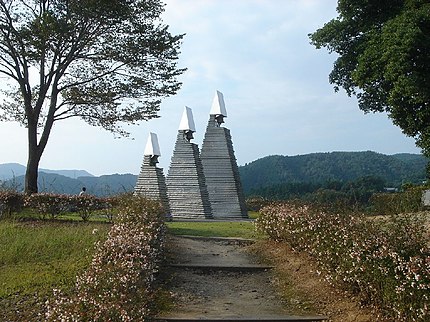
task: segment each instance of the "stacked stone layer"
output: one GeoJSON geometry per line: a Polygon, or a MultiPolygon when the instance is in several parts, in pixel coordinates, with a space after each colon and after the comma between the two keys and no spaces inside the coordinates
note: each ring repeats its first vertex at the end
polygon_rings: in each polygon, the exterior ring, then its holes
{"type": "Polygon", "coordinates": [[[243,191],[236,159],[234,153],[233,145],[231,135],[229,129],[218,126],[214,115],[211,115],[208,124],[201,152],[201,159],[203,166],[206,183],[209,194],[209,199],[211,204],[213,217],[216,219],[233,218],[248,218],[243,191]]]}
{"type": "Polygon", "coordinates": [[[135,193],[146,196],[147,198],[156,200],[160,200],[164,208],[166,215],[169,215],[170,213],[169,201],[167,191],[166,181],[163,173],[163,169],[151,164],[151,160],[150,156],[144,156],[144,160],[142,164],[140,174],[139,174],[135,188],[135,193]]]}
{"type": "Polygon", "coordinates": [[[173,218],[201,219],[212,218],[212,211],[207,190],[203,168],[199,153],[199,149],[197,145],[188,141],[185,136],[184,131],[179,131],[168,174],[166,181],[167,185],[167,189],[171,212],[173,218]]]}

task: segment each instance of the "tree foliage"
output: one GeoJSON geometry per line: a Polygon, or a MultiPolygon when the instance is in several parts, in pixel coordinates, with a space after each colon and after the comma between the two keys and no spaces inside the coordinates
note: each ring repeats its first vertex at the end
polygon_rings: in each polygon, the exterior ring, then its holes
{"type": "Polygon", "coordinates": [[[176,67],[182,35],[171,35],[160,17],[164,7],[160,0],[0,0],[0,74],[7,78],[9,87],[4,92],[5,98],[0,106],[0,121],[17,121],[28,128],[29,152],[26,191],[37,192],[37,170],[39,161],[48,140],[54,122],[73,117],[79,117],[89,124],[123,135],[128,135],[121,126],[121,121],[129,124],[156,117],[162,98],[174,94],[181,84],[175,79],[185,70],[176,67]]]}
{"type": "Polygon", "coordinates": [[[415,138],[417,145],[421,147],[426,155],[430,155],[430,83],[430,0],[339,0],[337,8],[338,16],[310,35],[311,43],[318,48],[325,47],[331,52],[335,52],[339,55],[329,76],[330,83],[334,84],[336,92],[341,86],[350,95],[357,95],[360,109],[366,112],[386,112],[396,125],[407,135],[415,138]]]}
{"type": "Polygon", "coordinates": [[[316,153],[294,156],[268,156],[252,162],[239,168],[244,191],[248,196],[252,189],[257,189],[279,185],[288,184],[292,189],[300,192],[313,191],[315,187],[328,183],[327,189],[339,190],[343,183],[367,176],[379,177],[383,179],[388,187],[399,187],[404,182],[421,183],[425,178],[425,170],[428,159],[422,155],[406,154],[386,155],[368,151],[364,152],[344,152],[316,153]]]}
{"type": "Polygon", "coordinates": [[[288,182],[257,188],[251,189],[248,195],[254,197],[260,197],[266,200],[302,200],[316,204],[325,205],[333,205],[337,207],[345,206],[351,209],[354,206],[363,206],[368,205],[370,199],[373,194],[384,191],[385,182],[382,178],[375,176],[366,176],[348,181],[330,181],[318,183],[300,182],[302,183],[288,183],[288,182]]]}
{"type": "Polygon", "coordinates": [[[410,154],[398,154],[390,156],[368,151],[366,152],[345,152],[317,153],[295,156],[269,156],[255,161],[239,168],[244,192],[248,199],[248,205],[261,204],[270,200],[300,200],[343,211],[366,209],[371,205],[371,196],[376,193],[384,192],[386,187],[390,187],[404,190],[417,184],[422,184],[425,177],[425,169],[428,159],[422,155],[410,154]]]}

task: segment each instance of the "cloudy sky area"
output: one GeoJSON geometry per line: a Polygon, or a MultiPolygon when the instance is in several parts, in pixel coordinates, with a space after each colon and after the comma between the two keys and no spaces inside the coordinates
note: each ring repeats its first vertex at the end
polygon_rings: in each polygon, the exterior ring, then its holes
{"type": "MultiPolygon", "coordinates": [[[[138,174],[143,156],[143,152],[149,131],[157,133],[161,150],[160,165],[167,174],[184,105],[192,108],[197,131],[194,142],[201,145],[209,116],[209,110],[216,89],[224,94],[228,116],[225,126],[231,130],[236,157],[240,166],[268,155],[295,155],[316,152],[347,151],[363,151],[370,150],[386,154],[403,152],[420,153],[413,140],[404,136],[399,128],[395,127],[385,114],[364,114],[358,109],[356,98],[350,98],[343,92],[335,93],[328,81],[328,76],[336,57],[325,50],[317,50],[309,44],[308,35],[337,15],[335,0],[166,0],[167,6],[163,17],[173,33],[186,33],[182,48],[180,67],[188,67],[187,72],[179,78],[184,83],[178,94],[165,100],[161,106],[160,118],[128,128],[133,138],[117,139],[111,134],[99,128],[91,127],[78,120],[69,120],[56,124],[40,165],[44,169],[84,169],[95,175],[118,173],[131,173],[138,174]]],[[[13,123],[0,123],[0,163],[15,162],[26,164],[27,153],[25,129],[13,123]]]]}

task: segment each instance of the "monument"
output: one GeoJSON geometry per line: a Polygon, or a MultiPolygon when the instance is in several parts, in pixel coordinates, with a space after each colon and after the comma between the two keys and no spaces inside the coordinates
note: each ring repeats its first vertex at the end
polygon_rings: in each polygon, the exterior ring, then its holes
{"type": "Polygon", "coordinates": [[[223,94],[217,90],[210,111],[210,116],[205,135],[201,151],[201,160],[203,165],[204,173],[213,215],[214,219],[248,218],[243,191],[236,159],[234,153],[230,130],[222,126],[227,115],[223,94]]]}
{"type": "Polygon", "coordinates": [[[164,208],[165,214],[169,216],[170,212],[166,183],[162,168],[157,168],[158,159],[161,155],[157,135],[154,133],[150,133],[144,151],[144,158],[134,191],[137,194],[143,195],[151,199],[160,200],[164,208]]]}
{"type": "Polygon", "coordinates": [[[197,144],[191,142],[195,128],[192,111],[189,107],[185,107],[180,124],[168,174],[166,180],[171,212],[173,218],[200,219],[212,218],[212,212],[201,160],[197,144]]]}

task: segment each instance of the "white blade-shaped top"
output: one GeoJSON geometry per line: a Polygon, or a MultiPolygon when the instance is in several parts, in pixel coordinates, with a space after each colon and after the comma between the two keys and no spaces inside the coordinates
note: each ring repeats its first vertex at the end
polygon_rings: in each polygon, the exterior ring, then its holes
{"type": "Polygon", "coordinates": [[[224,98],[222,93],[218,91],[216,91],[212,104],[210,112],[210,115],[221,115],[225,117],[227,117],[227,114],[225,106],[224,98]]]}
{"type": "Polygon", "coordinates": [[[161,156],[158,140],[157,135],[154,133],[150,132],[148,138],[144,152],[144,155],[147,156],[161,156]]]}
{"type": "Polygon", "coordinates": [[[182,116],[182,118],[179,126],[179,130],[189,131],[196,132],[193,117],[192,111],[190,107],[185,106],[182,116]]]}

